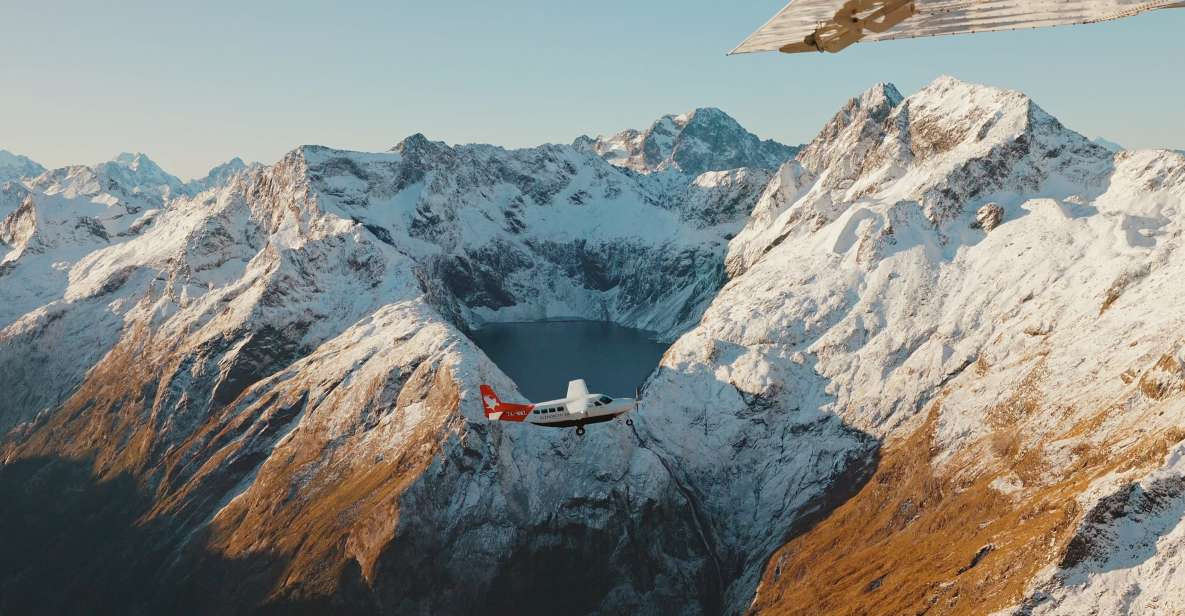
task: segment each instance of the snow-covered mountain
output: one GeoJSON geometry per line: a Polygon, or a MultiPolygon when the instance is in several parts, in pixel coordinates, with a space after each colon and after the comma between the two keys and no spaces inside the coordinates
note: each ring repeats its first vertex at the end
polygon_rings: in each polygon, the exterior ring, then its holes
{"type": "Polygon", "coordinates": [[[185,187],[188,194],[195,195],[206,190],[223,186],[231,180],[234,175],[242,173],[247,173],[264,167],[259,163],[245,163],[240,157],[235,157],[225,163],[213,167],[205,177],[194,179],[186,183],[185,187]]]}
{"type": "Polygon", "coordinates": [[[33,190],[49,195],[59,195],[68,199],[82,198],[120,208],[132,213],[147,209],[159,209],[168,201],[187,194],[184,183],[174,176],[166,172],[144,154],[122,153],[114,159],[91,166],[75,165],[51,170],[27,182],[33,190]]]}
{"type": "Polygon", "coordinates": [[[755,158],[751,168],[699,170],[748,150],[746,132],[686,159],[674,149],[639,166],[589,141],[519,150],[442,144],[416,134],[384,154],[299,147],[273,166],[231,174],[223,185],[198,193],[76,189],[66,178],[6,188],[0,292],[6,299],[0,318],[0,492],[16,504],[0,510],[6,553],[41,553],[38,563],[0,563],[0,611],[224,612],[249,610],[414,613],[1051,613],[1172,613],[1185,607],[1173,574],[1183,563],[1181,440],[1185,440],[1185,274],[1179,252],[1185,217],[1185,156],[1170,151],[1108,151],[1067,128],[1021,93],[941,78],[908,98],[883,83],[852,99],[794,159],[755,158]],[[613,422],[585,435],[485,423],[476,389],[484,381],[514,397],[514,385],[464,334],[482,322],[557,317],[602,318],[662,332],[676,341],[648,380],[634,427],[613,422]],[[160,197],[159,209],[130,211],[144,194],[160,197]]]}
{"type": "Polygon", "coordinates": [[[109,183],[115,182],[132,190],[155,193],[166,199],[172,196],[177,196],[185,193],[183,182],[176,177],[166,172],[144,154],[140,153],[122,153],[112,160],[100,163],[93,167],[95,174],[109,183]]]}
{"type": "Polygon", "coordinates": [[[608,137],[601,136],[594,139],[586,136],[576,139],[575,146],[589,148],[613,164],[644,173],[651,173],[670,169],[694,175],[710,171],[723,171],[737,168],[774,169],[795,155],[799,148],[784,145],[772,140],[762,140],[746,130],[735,120],[721,110],[713,108],[700,108],[683,114],[663,116],[645,130],[626,130],[608,137]]]}
{"type": "MultiPolygon", "coordinates": [[[[742,273],[715,300],[700,325],[668,352],[667,362],[703,354],[695,340],[743,346],[745,373],[763,375],[782,369],[780,357],[802,352],[813,390],[824,394],[806,407],[829,410],[848,425],[879,438],[880,464],[868,486],[815,528],[777,551],[766,570],[754,605],[773,612],[807,604],[820,611],[869,609],[889,612],[983,613],[1019,602],[1043,567],[1059,568],[1101,480],[1131,480],[1161,465],[1166,453],[1182,439],[1185,410],[1178,385],[1185,356],[1178,333],[1185,315],[1174,308],[1185,293],[1171,255],[1179,249],[1185,158],[1168,151],[1109,152],[1068,129],[1022,94],[941,79],[904,100],[888,87],[877,87],[845,108],[802,156],[778,173],[783,180],[759,202],[752,223],[730,246],[730,271],[742,273]],[[836,537],[859,537],[835,551],[836,537]],[[810,584],[800,584],[803,568],[811,568],[810,584]]],[[[801,386],[787,387],[788,378],[763,377],[753,385],[776,388],[775,407],[803,403],[801,386]]],[[[1183,597],[1152,591],[1129,591],[1129,600],[1179,607],[1183,597]]],[[[1175,549],[1170,541],[1145,548],[1170,555],[1175,549]]],[[[1053,613],[1087,613],[1051,603],[1053,613]]]]}
{"type": "Polygon", "coordinates": [[[11,153],[5,150],[0,150],[0,184],[12,181],[16,181],[37,176],[44,172],[45,168],[38,163],[24,156],[11,153]]]}

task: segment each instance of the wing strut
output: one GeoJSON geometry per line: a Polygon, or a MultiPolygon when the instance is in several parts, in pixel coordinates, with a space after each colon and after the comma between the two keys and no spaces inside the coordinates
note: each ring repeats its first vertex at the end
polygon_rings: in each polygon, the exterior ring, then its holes
{"type": "Polygon", "coordinates": [[[824,22],[801,42],[784,45],[779,50],[784,53],[798,53],[815,51],[837,53],[864,38],[866,32],[883,33],[918,13],[914,0],[847,0],[830,22],[824,22]]]}

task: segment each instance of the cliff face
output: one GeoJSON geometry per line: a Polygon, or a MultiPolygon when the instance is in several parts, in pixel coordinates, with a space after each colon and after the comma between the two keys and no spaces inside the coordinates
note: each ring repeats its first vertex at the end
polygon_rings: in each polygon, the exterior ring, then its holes
{"type": "MultiPolygon", "coordinates": [[[[942,79],[902,101],[877,88],[849,104],[798,160],[787,164],[757,207],[750,225],[730,244],[729,271],[737,274],[716,299],[701,323],[667,355],[676,356],[701,334],[705,344],[735,343],[747,349],[746,374],[771,374],[785,363],[779,357],[801,352],[832,398],[813,403],[882,441],[880,465],[868,484],[822,523],[777,550],[766,569],[753,607],[773,613],[984,613],[1018,604],[1049,613],[1107,612],[1111,596],[1130,591],[1131,605],[1179,606],[1183,598],[1149,584],[1146,589],[1108,590],[1114,576],[1066,573],[1060,569],[1075,549],[1094,496],[1106,481],[1135,481],[1156,467],[1181,438],[1182,400],[1175,393],[1184,357],[1178,332],[1182,320],[1173,254],[1179,249],[1185,160],[1168,151],[1109,153],[1070,131],[1020,94],[942,79]],[[993,225],[978,220],[986,208],[993,225]]],[[[1169,535],[1150,530],[1144,548],[1164,557],[1177,549],[1169,535]]],[[[805,396],[772,378],[787,405],[805,396]]]]}
{"type": "Polygon", "coordinates": [[[793,161],[727,169],[750,140],[740,134],[717,158],[640,172],[584,143],[520,150],[439,144],[416,134],[384,154],[304,146],[271,167],[230,170],[200,194],[115,188],[85,190],[91,171],[51,172],[1,193],[4,307],[0,307],[1,489],[18,503],[0,518],[13,546],[52,543],[45,561],[0,561],[1,611],[30,609],[66,573],[44,611],[71,612],[93,604],[132,613],[274,610],[409,613],[804,613],[1025,611],[1052,614],[1141,605],[1179,607],[1182,597],[1168,580],[1180,557],[1178,442],[1185,438],[1178,250],[1185,200],[1185,156],[1165,151],[1108,152],[1062,126],[1022,94],[942,78],[909,98],[882,84],[852,100],[793,161]],[[513,398],[516,388],[464,335],[482,322],[554,317],[607,319],[660,332],[675,342],[647,383],[633,428],[614,421],[586,434],[485,423],[476,391],[484,381],[513,398]]]}

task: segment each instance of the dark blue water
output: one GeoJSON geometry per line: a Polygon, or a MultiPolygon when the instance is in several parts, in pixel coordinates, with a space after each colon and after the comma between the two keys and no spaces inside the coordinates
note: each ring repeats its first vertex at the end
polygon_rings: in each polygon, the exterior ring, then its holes
{"type": "Polygon", "coordinates": [[[651,333],[606,322],[586,321],[546,321],[540,322],[489,324],[474,332],[472,337],[478,345],[518,386],[521,393],[533,402],[565,397],[568,380],[584,378],[591,393],[602,393],[617,397],[633,397],[635,390],[657,366],[659,360],[669,345],[655,341],[651,333]]]}

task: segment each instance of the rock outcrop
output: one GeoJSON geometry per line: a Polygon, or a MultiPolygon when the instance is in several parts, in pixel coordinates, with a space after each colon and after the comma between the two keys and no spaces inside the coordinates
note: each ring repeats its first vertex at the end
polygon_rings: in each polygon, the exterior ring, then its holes
{"type": "Polygon", "coordinates": [[[986,232],[991,232],[1003,222],[1004,210],[999,204],[994,203],[990,203],[981,207],[976,213],[974,227],[984,230],[986,232]]]}

